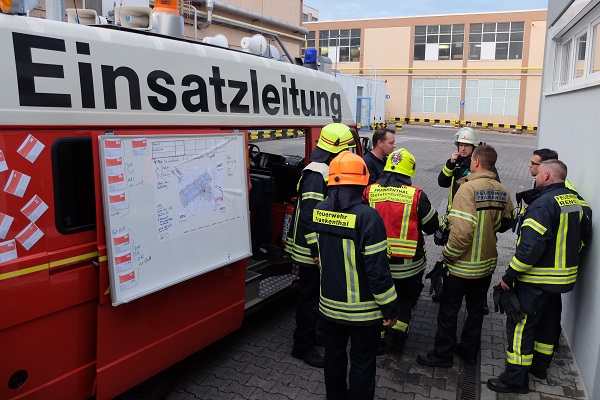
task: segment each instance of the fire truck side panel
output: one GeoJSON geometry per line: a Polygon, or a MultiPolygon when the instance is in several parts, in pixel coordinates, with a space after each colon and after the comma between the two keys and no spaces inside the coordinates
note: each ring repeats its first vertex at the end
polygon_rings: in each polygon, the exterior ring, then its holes
{"type": "MultiPolygon", "coordinates": [[[[246,260],[240,261],[113,308],[107,289],[109,285],[107,257],[101,257],[100,268],[100,292],[101,300],[98,310],[96,399],[109,399],[142,382],[188,356],[241,327],[244,311],[244,292],[246,272],[246,260]]],[[[171,134],[212,134],[220,132],[220,127],[153,129],[144,128],[117,128],[113,130],[117,135],[143,135],[147,136],[171,134]]],[[[101,255],[106,256],[106,241],[101,208],[98,212],[98,242],[101,255]]],[[[95,181],[100,182],[97,136],[105,131],[94,132],[95,181]]],[[[97,204],[100,204],[101,193],[99,183],[97,189],[97,204]]]]}
{"type": "MultiPolygon", "coordinates": [[[[0,359],[0,374],[2,381],[0,388],[0,399],[23,398],[40,398],[55,399],[64,398],[67,392],[70,398],[86,398],[92,395],[93,380],[95,373],[96,343],[95,337],[96,329],[96,314],[97,306],[94,300],[49,313],[45,316],[0,331],[0,359]],[[16,389],[10,389],[7,383],[18,371],[27,371],[27,379],[23,385],[16,389]]],[[[68,280],[78,284],[93,279],[93,274],[71,271],[49,279],[46,286],[51,286],[57,281],[68,280]]]]}
{"type": "Polygon", "coordinates": [[[98,324],[98,354],[97,399],[108,399],[143,381],[189,355],[225,336],[241,326],[244,308],[244,292],[246,268],[245,261],[230,265],[116,307],[106,305],[99,307],[98,324]]]}

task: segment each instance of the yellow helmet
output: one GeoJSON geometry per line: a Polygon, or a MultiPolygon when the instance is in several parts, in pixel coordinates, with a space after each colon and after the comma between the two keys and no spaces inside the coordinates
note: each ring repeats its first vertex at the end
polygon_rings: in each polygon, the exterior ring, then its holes
{"type": "Polygon", "coordinates": [[[404,148],[397,149],[389,155],[388,155],[384,171],[392,172],[402,174],[410,177],[414,177],[416,170],[416,159],[409,151],[404,148]]]}
{"type": "Polygon", "coordinates": [[[332,160],[329,166],[329,173],[328,186],[345,185],[356,185],[367,186],[369,179],[369,172],[363,158],[351,152],[342,152],[332,160]]]}
{"type": "Polygon", "coordinates": [[[338,123],[332,123],[323,127],[317,144],[317,147],[334,154],[336,154],[343,150],[356,146],[353,134],[349,127],[344,124],[338,123]]]}

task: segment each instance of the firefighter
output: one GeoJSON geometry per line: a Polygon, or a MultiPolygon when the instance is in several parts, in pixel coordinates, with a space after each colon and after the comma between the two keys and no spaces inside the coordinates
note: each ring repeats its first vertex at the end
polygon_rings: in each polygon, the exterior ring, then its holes
{"type": "Polygon", "coordinates": [[[303,170],[297,186],[298,196],[293,223],[287,238],[286,247],[292,258],[299,266],[299,284],[296,315],[296,327],[294,333],[294,344],[292,352],[293,357],[304,360],[308,365],[320,368],[324,367],[324,360],[316,348],[316,332],[318,310],[320,273],[317,264],[318,250],[316,244],[310,245],[306,243],[306,235],[314,232],[312,217],[314,208],[317,203],[324,200],[327,194],[327,182],[329,171],[329,163],[340,152],[356,146],[354,137],[349,127],[340,123],[333,123],[323,127],[316,147],[310,157],[310,162],[303,170]]]}
{"type": "MultiPolygon", "coordinates": [[[[480,143],[477,132],[473,129],[469,127],[463,127],[456,132],[453,137],[454,143],[457,148],[446,162],[442,170],[438,176],[438,186],[446,188],[452,188],[449,192],[449,196],[448,209],[452,203],[452,200],[458,188],[458,180],[467,175],[470,171],[470,163],[473,152],[480,143]]],[[[499,183],[500,180],[495,166],[492,171],[496,174],[496,179],[499,183]]]]}
{"type": "Polygon", "coordinates": [[[383,128],[375,131],[372,138],[372,143],[373,147],[371,151],[365,154],[363,158],[368,168],[370,176],[369,180],[369,184],[375,183],[379,178],[383,171],[388,156],[395,148],[395,131],[387,128],[383,128]]]}
{"type": "Polygon", "coordinates": [[[362,203],[362,193],[368,182],[369,174],[366,165],[361,157],[351,152],[343,152],[332,160],[329,170],[328,195],[326,200],[317,204],[314,210],[315,233],[308,235],[309,244],[318,244],[321,273],[321,288],[319,308],[325,333],[325,382],[327,399],[373,399],[375,390],[376,356],[382,324],[388,328],[395,324],[398,307],[396,294],[388,263],[388,247],[384,223],[376,210],[362,203]],[[349,377],[347,368],[348,360],[347,350],[348,338],[351,342],[349,377]]]}
{"type": "MultiPolygon", "coordinates": [[[[540,194],[539,188],[536,188],[535,179],[538,173],[538,169],[542,162],[547,160],[554,159],[558,160],[558,153],[554,150],[546,148],[543,148],[534,150],[529,163],[529,167],[530,173],[534,180],[533,188],[516,194],[518,204],[517,207],[518,211],[517,222],[514,231],[518,232],[521,224],[523,220],[527,205],[531,204],[540,194]]],[[[555,295],[550,302],[558,317],[556,321],[556,327],[554,340],[550,343],[544,343],[540,340],[535,340],[553,351],[549,354],[545,353],[538,356],[539,359],[546,358],[548,366],[551,361],[556,350],[559,345],[562,328],[561,324],[562,300],[560,295],[555,295]]],[[[546,368],[535,368],[529,370],[533,375],[541,379],[547,379],[546,368]]],[[[589,207],[583,198],[579,195],[575,186],[567,179],[565,179],[565,186],[579,196],[579,200],[582,201],[585,206],[589,207]]],[[[547,336],[545,340],[549,339],[547,336]]]]}
{"type": "Polygon", "coordinates": [[[479,352],[483,319],[483,308],[487,300],[487,293],[497,261],[496,233],[508,230],[512,225],[511,213],[513,206],[507,189],[495,179],[494,168],[498,155],[492,146],[482,145],[476,148],[472,155],[470,166],[471,174],[461,179],[449,215],[450,232],[448,241],[442,252],[443,261],[448,274],[444,279],[443,292],[438,314],[438,325],[433,350],[417,358],[418,363],[427,366],[451,368],[453,364],[453,351],[457,351],[466,363],[475,364],[479,352]],[[466,300],[467,315],[462,332],[460,345],[456,346],[457,340],[457,321],[458,313],[462,305],[463,296],[466,300]]]}
{"type": "Polygon", "coordinates": [[[537,371],[545,373],[549,363],[548,355],[552,352],[553,335],[555,334],[556,320],[560,315],[554,307],[556,297],[573,289],[577,275],[580,247],[589,244],[591,237],[591,210],[577,195],[565,186],[567,166],[559,160],[551,159],[540,163],[536,177],[536,186],[539,190],[539,195],[527,208],[520,230],[515,253],[505,274],[498,283],[506,293],[513,293],[518,300],[513,310],[507,311],[507,322],[506,326],[508,341],[506,370],[497,378],[490,378],[487,383],[488,388],[496,392],[511,393],[525,393],[529,392],[528,381],[528,371],[537,371]]]}
{"type": "MultiPolygon", "coordinates": [[[[451,207],[453,199],[458,189],[458,181],[469,174],[471,159],[474,150],[480,143],[477,132],[473,129],[469,127],[462,127],[453,135],[454,143],[457,148],[446,162],[438,176],[438,184],[440,187],[449,188],[448,199],[446,214],[441,221],[441,229],[447,229],[447,217],[451,207]]],[[[490,314],[487,302],[484,306],[484,315],[490,314]]],[[[498,171],[494,167],[492,171],[496,174],[495,179],[500,182],[498,171]]],[[[445,245],[445,241],[441,243],[436,242],[436,244],[445,245]]]]}
{"type": "Polygon", "coordinates": [[[383,354],[385,347],[389,350],[400,350],[408,336],[410,319],[423,287],[422,278],[426,267],[425,246],[423,234],[432,234],[439,228],[437,212],[431,205],[427,195],[419,188],[412,186],[411,178],[416,174],[416,158],[407,150],[402,148],[391,153],[388,157],[382,174],[378,181],[365,189],[364,197],[368,204],[377,210],[384,222],[391,251],[390,267],[399,302],[398,320],[394,326],[385,332],[385,341],[381,342],[378,354],[383,354]]]}

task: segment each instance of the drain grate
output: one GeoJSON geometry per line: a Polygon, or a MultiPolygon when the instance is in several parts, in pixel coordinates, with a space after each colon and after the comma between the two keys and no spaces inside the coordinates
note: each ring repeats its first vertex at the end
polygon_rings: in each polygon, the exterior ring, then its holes
{"type": "Polygon", "coordinates": [[[480,367],[479,356],[477,364],[469,364],[463,361],[461,364],[460,375],[458,386],[457,400],[478,400],[480,395],[480,387],[479,383],[480,379],[480,367]]]}

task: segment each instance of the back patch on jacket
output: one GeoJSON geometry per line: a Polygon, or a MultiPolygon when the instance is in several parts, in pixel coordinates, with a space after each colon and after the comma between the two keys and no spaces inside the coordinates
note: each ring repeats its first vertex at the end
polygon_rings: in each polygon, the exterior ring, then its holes
{"type": "Polygon", "coordinates": [[[313,220],[315,223],[319,223],[327,225],[350,228],[350,229],[354,229],[356,224],[356,215],[338,212],[322,211],[324,210],[314,209],[313,212],[313,220]]]}
{"type": "Polygon", "coordinates": [[[495,190],[479,190],[475,192],[476,202],[495,201],[505,203],[508,201],[508,193],[495,190]]]}

